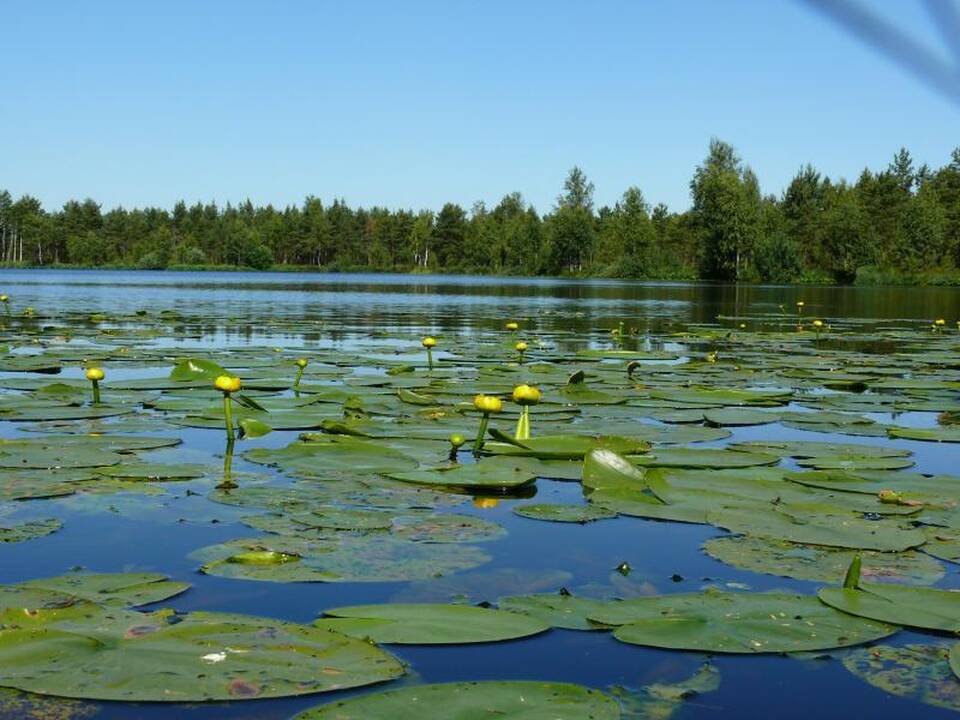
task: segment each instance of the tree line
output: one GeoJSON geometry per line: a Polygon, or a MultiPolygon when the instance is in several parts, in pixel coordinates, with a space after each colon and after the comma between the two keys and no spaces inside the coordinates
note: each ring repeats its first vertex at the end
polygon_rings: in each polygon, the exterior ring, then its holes
{"type": "Polygon", "coordinates": [[[827,178],[809,164],[801,168],[780,197],[762,194],[756,175],[728,143],[714,139],[690,182],[691,208],[675,213],[662,203],[652,206],[638,187],[628,188],[613,206],[594,206],[594,186],[579,167],[572,168],[553,207],[542,216],[518,193],[507,194],[494,208],[478,202],[469,209],[447,202],[438,212],[351,207],[340,199],[328,204],[310,195],[298,206],[215,205],[177,203],[173,208],[103,209],[95,200],[69,201],[59,210],[47,211],[29,194],[14,200],[8,191],[0,191],[0,263],[33,266],[66,265],[160,269],[177,266],[297,267],[324,270],[432,271],[530,275],[585,275],[632,278],[786,282],[808,280],[847,282],[870,277],[915,278],[935,272],[950,274],[960,267],[960,146],[940,169],[916,166],[907,149],[901,149],[883,171],[864,170],[855,183],[827,178]]]}

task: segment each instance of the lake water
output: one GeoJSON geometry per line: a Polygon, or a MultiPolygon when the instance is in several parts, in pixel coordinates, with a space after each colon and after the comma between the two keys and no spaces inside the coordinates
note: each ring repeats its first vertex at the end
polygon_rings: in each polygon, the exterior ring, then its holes
{"type": "MultiPolygon", "coordinates": [[[[621,349],[699,358],[711,343],[702,337],[684,337],[683,330],[711,328],[720,332],[789,332],[796,321],[796,302],[803,301],[803,318],[825,317],[850,336],[851,350],[878,353],[898,352],[905,332],[924,340],[935,317],[948,320],[947,333],[960,315],[960,289],[746,286],[417,275],[265,273],[197,273],[0,270],[0,291],[9,294],[16,313],[30,305],[41,318],[33,327],[54,326],[58,332],[43,336],[59,349],[69,328],[79,328],[75,347],[98,347],[83,318],[101,313],[100,326],[117,328],[127,347],[136,348],[137,317],[156,319],[162,311],[176,311],[163,330],[142,335],[143,347],[169,349],[170,356],[196,349],[279,348],[278,355],[407,354],[423,363],[416,341],[427,333],[441,337],[438,356],[501,332],[506,320],[520,319],[526,336],[544,341],[575,369],[577,350],[610,347],[610,330],[621,324],[637,331],[618,344],[621,349]],[[880,343],[863,336],[868,330],[888,333],[880,343]]],[[[59,575],[79,567],[94,572],[152,571],[192,583],[193,589],[163,604],[182,610],[220,610],[310,623],[324,608],[466,594],[473,603],[511,594],[557,591],[559,587],[609,589],[622,594],[694,592],[708,585],[756,591],[785,589],[811,594],[824,584],[743,571],[716,561],[700,550],[703,541],[725,534],[713,526],[662,522],[626,517],[581,525],[533,521],[513,515],[512,508],[530,498],[507,498],[490,507],[467,503],[455,510],[504,525],[509,534],[482,545],[492,559],[480,567],[451,575],[443,586],[424,582],[278,583],[223,578],[199,573],[191,551],[257,533],[239,523],[235,508],[208,502],[209,480],[162,484],[167,495],[33,500],[4,506],[12,518],[58,517],[65,525],[56,534],[0,547],[0,583],[59,575]],[[633,568],[625,578],[613,570],[624,560],[633,568]]],[[[679,681],[694,673],[706,655],[622,644],[608,633],[555,630],[525,640],[462,646],[389,646],[422,682],[529,679],[573,682],[600,689],[679,681]]],[[[720,655],[712,658],[722,677],[719,689],[688,700],[677,709],[675,718],[948,717],[952,712],[883,692],[844,670],[838,655],[831,659],[720,655]]],[[[97,718],[287,718],[306,708],[356,691],[287,699],[174,706],[110,703],[97,705],[97,718]]],[[[731,437],[701,445],[718,448],[742,440],[794,439],[891,444],[914,451],[915,472],[957,474],[960,456],[956,445],[831,435],[775,425],[730,427],[731,437]]],[[[145,454],[150,460],[219,466],[222,461],[223,430],[183,427],[164,430],[183,439],[181,446],[145,454]]],[[[298,431],[276,431],[265,437],[240,443],[234,471],[270,473],[279,486],[289,479],[241,457],[245,448],[281,448],[297,438],[298,431]]],[[[536,485],[536,502],[583,503],[579,483],[541,480],[536,485]]],[[[155,363],[122,362],[112,355],[106,381],[163,376],[170,370],[155,363]]],[[[870,419],[916,427],[934,427],[936,412],[909,412],[896,415],[870,414],[870,419]]],[[[49,382],[82,378],[82,352],[77,352],[49,382]]],[[[0,422],[2,437],[38,437],[25,423],[0,422]]],[[[903,631],[887,642],[894,645],[935,642],[932,635],[903,631]]],[[[16,353],[30,352],[30,335],[5,332],[16,353]]],[[[958,587],[956,566],[946,562],[941,587],[958,587]]],[[[44,377],[34,373],[2,372],[0,378],[44,377]]],[[[843,348],[830,336],[823,348],[843,348]]]]}

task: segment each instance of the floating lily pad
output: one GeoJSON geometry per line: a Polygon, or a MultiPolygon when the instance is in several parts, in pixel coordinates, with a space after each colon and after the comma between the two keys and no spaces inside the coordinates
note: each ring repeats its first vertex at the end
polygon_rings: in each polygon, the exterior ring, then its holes
{"type": "Polygon", "coordinates": [[[894,626],[838,612],[818,601],[817,597],[784,593],[731,593],[710,590],[706,592],[648,597],[609,603],[604,609],[588,616],[595,622],[617,626],[614,636],[623,642],[656,647],[722,653],[776,653],[820,650],[866,643],[891,635],[898,629],[894,626]]]}
{"type": "Polygon", "coordinates": [[[203,466],[187,464],[137,463],[126,462],[115,466],[97,469],[97,474],[106,477],[126,480],[149,481],[178,480],[187,480],[201,477],[207,472],[203,466]]]}
{"type": "Polygon", "coordinates": [[[396,659],[368,643],[323,629],[265,618],[204,612],[176,615],[169,611],[144,614],[121,610],[104,610],[87,616],[17,628],[7,624],[0,640],[0,684],[36,693],[86,699],[152,702],[188,702],[254,699],[309,694],[382,682],[402,675],[405,669],[396,659]],[[158,672],[158,658],[163,658],[162,671],[158,672]]]}
{"type": "Polygon", "coordinates": [[[502,610],[531,616],[553,627],[575,630],[609,630],[611,626],[591,621],[589,616],[605,609],[609,601],[576,596],[569,593],[545,593],[541,594],[502,597],[497,602],[498,607],[502,610]]]}
{"type": "Polygon", "coordinates": [[[960,632],[960,592],[939,589],[861,582],[855,588],[839,587],[820,588],[817,595],[824,603],[849,614],[882,622],[945,632],[960,632]]]}
{"type": "Polygon", "coordinates": [[[618,720],[621,715],[619,704],[612,698],[595,690],[572,684],[522,681],[466,682],[417,686],[367,695],[309,709],[296,716],[295,720],[422,720],[442,712],[444,720],[476,720],[479,707],[486,715],[521,720],[618,720]]]}
{"type": "Polygon", "coordinates": [[[921,428],[895,427],[889,428],[888,433],[890,437],[900,439],[933,442],[940,442],[955,443],[960,442],[960,427],[956,426],[943,426],[935,428],[921,428]]]}
{"type": "Polygon", "coordinates": [[[0,525],[0,543],[15,543],[22,542],[52,534],[62,528],[63,523],[54,517],[40,520],[34,520],[8,526],[0,525]]]}
{"type": "Polygon", "coordinates": [[[960,682],[952,671],[949,661],[950,651],[949,646],[938,644],[909,644],[904,646],[879,645],[868,648],[858,649],[843,657],[842,661],[845,668],[864,681],[888,693],[928,705],[960,711],[960,682]]]}
{"type": "Polygon", "coordinates": [[[499,489],[519,487],[534,482],[536,476],[502,458],[490,458],[471,464],[460,464],[440,469],[385,473],[388,477],[405,482],[422,485],[488,489],[499,489]]]}
{"type": "Polygon", "coordinates": [[[326,616],[314,624],[360,638],[368,638],[374,642],[393,644],[449,644],[493,642],[529,636],[546,631],[550,626],[536,619],[504,611],[465,605],[425,604],[386,604],[343,607],[324,610],[326,616]]]}
{"type": "Polygon", "coordinates": [[[617,516],[616,512],[592,505],[550,504],[534,504],[520,505],[513,508],[514,513],[526,518],[556,522],[573,523],[585,523],[605,519],[613,518],[617,516]]]}
{"type": "Polygon", "coordinates": [[[249,461],[271,465],[275,465],[286,471],[314,475],[335,471],[354,473],[385,473],[413,469],[418,465],[417,461],[400,451],[381,443],[344,436],[331,436],[327,439],[308,442],[298,441],[278,450],[259,448],[248,451],[245,456],[249,461]]]}
{"type": "Polygon", "coordinates": [[[489,561],[489,556],[475,546],[446,543],[423,543],[384,537],[345,537],[334,540],[306,540],[277,535],[268,537],[236,540],[196,550],[190,557],[203,563],[201,573],[223,577],[278,582],[382,582],[414,580],[432,578],[475,567],[489,561]],[[276,557],[276,562],[242,562],[247,553],[270,553],[266,557],[276,557]]]}
{"type": "Polygon", "coordinates": [[[897,553],[847,550],[822,546],[796,544],[768,537],[728,536],[709,539],[703,546],[706,553],[717,560],[744,570],[805,580],[830,581],[842,576],[858,551],[863,557],[863,576],[871,581],[894,582],[928,586],[939,581],[944,575],[943,564],[923,552],[909,551],[897,553]]]}
{"type": "Polygon", "coordinates": [[[518,442],[500,433],[497,437],[501,442],[489,442],[484,445],[484,450],[494,454],[536,457],[543,459],[582,459],[593,449],[607,449],[622,454],[638,454],[646,452],[651,448],[646,440],[612,436],[600,436],[596,437],[579,435],[553,436],[541,436],[518,442]]]}
{"type": "Polygon", "coordinates": [[[151,573],[109,573],[105,574],[75,573],[58,577],[46,578],[19,583],[19,587],[57,592],[69,595],[102,605],[137,607],[168,599],[184,592],[191,587],[189,583],[170,581],[166,575],[151,573]]]}

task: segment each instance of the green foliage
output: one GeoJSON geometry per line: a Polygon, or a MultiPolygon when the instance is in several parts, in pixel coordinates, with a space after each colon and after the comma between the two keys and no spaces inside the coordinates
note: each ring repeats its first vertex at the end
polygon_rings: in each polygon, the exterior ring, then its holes
{"type": "Polygon", "coordinates": [[[780,197],[762,196],[757,177],[728,143],[714,139],[690,183],[692,208],[679,212],[649,203],[639,187],[629,187],[612,207],[595,207],[593,184],[581,168],[572,167],[550,212],[542,216],[516,192],[507,194],[492,208],[479,201],[470,209],[448,202],[439,211],[351,207],[340,199],[328,204],[310,195],[298,207],[255,206],[248,200],[236,206],[178,202],[172,210],[155,208],[103,210],[94,200],[70,201],[58,210],[47,212],[36,198],[26,195],[17,200],[0,189],[0,263],[12,265],[114,267],[149,269],[271,269],[341,271],[460,272],[529,275],[578,275],[679,280],[706,279],[771,282],[824,282],[958,284],[960,257],[960,147],[942,168],[916,167],[908,150],[900,149],[885,170],[864,170],[854,184],[825,178],[811,165],[802,166],[780,197]]]}

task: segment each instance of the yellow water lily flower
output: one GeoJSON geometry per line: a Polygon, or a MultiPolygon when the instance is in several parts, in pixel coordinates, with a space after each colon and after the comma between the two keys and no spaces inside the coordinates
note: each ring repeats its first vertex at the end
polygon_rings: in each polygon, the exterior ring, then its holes
{"type": "Polygon", "coordinates": [[[475,396],[474,401],[474,407],[482,413],[477,435],[474,444],[474,453],[479,454],[483,447],[489,419],[491,413],[499,413],[502,409],[502,401],[499,397],[480,394],[475,396]]]}
{"type": "Polygon", "coordinates": [[[505,329],[509,331],[517,331],[519,328],[519,324],[514,321],[510,321],[505,324],[505,329]]]}
{"type": "Polygon", "coordinates": [[[515,440],[528,440],[530,437],[530,407],[539,403],[541,399],[541,392],[538,388],[525,384],[515,387],[512,394],[512,398],[515,403],[521,405],[522,409],[516,426],[515,435],[515,440]]]}
{"type": "Polygon", "coordinates": [[[239,378],[235,376],[225,375],[219,375],[214,382],[214,386],[219,390],[227,394],[239,391],[241,387],[241,382],[239,378]]]}
{"type": "Polygon", "coordinates": [[[427,336],[422,339],[422,343],[423,347],[428,348],[434,348],[437,344],[437,339],[432,336],[427,336]]]}
{"type": "Polygon", "coordinates": [[[92,401],[94,405],[99,405],[101,401],[99,382],[104,379],[105,375],[104,371],[97,367],[90,367],[85,372],[85,378],[91,382],[92,390],[92,401]]]}
{"type": "Polygon", "coordinates": [[[499,397],[480,394],[474,397],[474,407],[479,411],[485,414],[498,413],[502,411],[502,401],[499,397]]]}
{"type": "Polygon", "coordinates": [[[512,398],[514,402],[520,405],[525,406],[535,405],[539,403],[541,399],[541,392],[538,388],[525,384],[515,387],[512,394],[512,398]]]}

